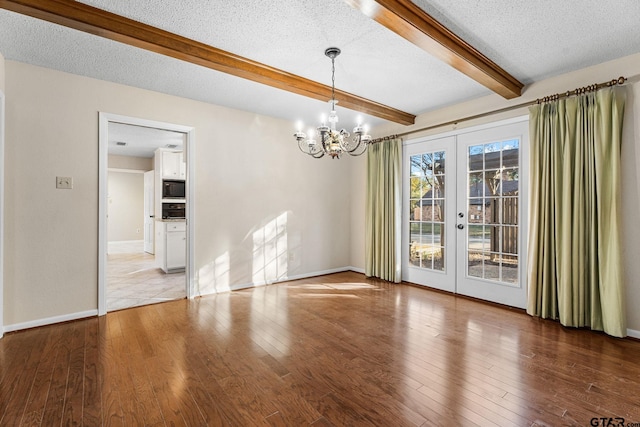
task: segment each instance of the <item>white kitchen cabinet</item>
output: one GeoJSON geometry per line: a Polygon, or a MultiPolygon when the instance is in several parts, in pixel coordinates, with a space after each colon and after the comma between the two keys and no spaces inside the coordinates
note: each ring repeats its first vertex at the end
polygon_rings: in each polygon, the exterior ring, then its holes
{"type": "Polygon", "coordinates": [[[166,269],[169,270],[184,269],[186,264],[186,231],[183,229],[182,231],[168,230],[166,234],[166,269]]]}
{"type": "Polygon", "coordinates": [[[183,152],[175,152],[162,150],[161,153],[161,177],[164,179],[185,179],[186,175],[186,167],[184,160],[183,152]]]}
{"type": "Polygon", "coordinates": [[[156,227],[157,230],[160,230],[157,236],[156,247],[156,259],[160,268],[166,273],[181,271],[185,270],[186,262],[186,221],[159,221],[156,227]]]}

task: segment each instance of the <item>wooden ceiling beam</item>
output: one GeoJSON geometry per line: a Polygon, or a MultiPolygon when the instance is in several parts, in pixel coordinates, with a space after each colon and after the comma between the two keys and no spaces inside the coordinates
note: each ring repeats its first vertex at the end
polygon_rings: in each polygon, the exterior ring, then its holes
{"type": "Polygon", "coordinates": [[[524,85],[480,52],[449,30],[419,7],[409,0],[343,0],[348,4],[409,41],[481,84],[507,99],[511,99],[520,96],[524,85]]]}
{"type": "MultiPolygon", "coordinates": [[[[0,0],[1,8],[61,25],[195,64],[297,94],[327,102],[331,97],[331,87],[269,66],[175,34],[72,0],[0,0]]],[[[336,90],[336,98],[343,107],[405,125],[414,123],[416,116],[340,90],[336,90]]]]}

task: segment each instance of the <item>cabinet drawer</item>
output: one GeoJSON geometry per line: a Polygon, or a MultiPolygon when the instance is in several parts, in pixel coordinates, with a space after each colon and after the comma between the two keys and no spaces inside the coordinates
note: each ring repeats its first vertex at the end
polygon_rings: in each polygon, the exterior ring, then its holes
{"type": "Polygon", "coordinates": [[[169,222],[164,224],[166,224],[166,231],[168,232],[181,231],[186,231],[186,223],[184,222],[169,222]]]}

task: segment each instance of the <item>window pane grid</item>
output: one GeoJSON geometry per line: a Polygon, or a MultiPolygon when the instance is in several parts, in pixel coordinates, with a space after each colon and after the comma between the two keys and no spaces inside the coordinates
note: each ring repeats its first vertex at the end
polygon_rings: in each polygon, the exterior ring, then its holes
{"type": "Polygon", "coordinates": [[[508,283],[518,283],[518,241],[519,143],[518,139],[470,146],[467,153],[467,252],[467,276],[508,283]]]}
{"type": "Polygon", "coordinates": [[[410,156],[411,169],[410,184],[410,265],[424,269],[444,271],[444,264],[443,259],[444,253],[443,240],[445,227],[444,216],[445,151],[434,151],[410,156]]]}

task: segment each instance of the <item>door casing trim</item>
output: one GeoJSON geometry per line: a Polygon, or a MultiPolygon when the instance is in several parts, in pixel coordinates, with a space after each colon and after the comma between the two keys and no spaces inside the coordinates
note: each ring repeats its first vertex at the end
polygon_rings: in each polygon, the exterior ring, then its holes
{"type": "Polygon", "coordinates": [[[99,112],[99,221],[98,252],[99,256],[98,269],[98,316],[107,314],[106,299],[107,234],[107,205],[108,135],[108,126],[110,122],[141,126],[184,133],[186,137],[185,149],[186,155],[186,168],[187,206],[186,212],[187,234],[186,294],[189,299],[194,298],[195,256],[195,214],[194,210],[195,202],[195,131],[193,127],[132,117],[103,112],[99,112]]]}

